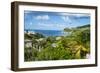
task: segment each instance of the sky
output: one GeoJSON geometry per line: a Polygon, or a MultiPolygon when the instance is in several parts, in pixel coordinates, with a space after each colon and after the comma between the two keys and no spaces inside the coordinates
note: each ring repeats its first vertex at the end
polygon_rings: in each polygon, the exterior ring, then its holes
{"type": "Polygon", "coordinates": [[[69,12],[71,13],[65,12],[50,12],[36,11],[29,11],[25,10],[24,13],[24,29],[40,30],[63,30],[65,28],[71,28],[81,26],[88,24],[90,24],[90,14],[82,13],[73,13],[69,12]]]}

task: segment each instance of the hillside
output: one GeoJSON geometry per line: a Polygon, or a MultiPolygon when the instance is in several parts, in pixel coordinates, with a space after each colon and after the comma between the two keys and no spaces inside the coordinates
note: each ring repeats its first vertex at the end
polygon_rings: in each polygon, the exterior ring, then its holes
{"type": "Polygon", "coordinates": [[[85,25],[76,27],[77,28],[85,28],[90,27],[90,24],[85,25]]]}

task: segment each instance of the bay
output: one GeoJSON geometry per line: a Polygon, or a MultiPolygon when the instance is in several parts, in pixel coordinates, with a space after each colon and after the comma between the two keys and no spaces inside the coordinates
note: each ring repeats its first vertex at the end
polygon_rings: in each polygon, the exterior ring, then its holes
{"type": "Polygon", "coordinates": [[[64,30],[33,30],[27,29],[29,30],[23,30],[26,31],[33,33],[37,33],[41,34],[45,36],[63,36],[68,34],[69,33],[62,31],[64,30]]]}

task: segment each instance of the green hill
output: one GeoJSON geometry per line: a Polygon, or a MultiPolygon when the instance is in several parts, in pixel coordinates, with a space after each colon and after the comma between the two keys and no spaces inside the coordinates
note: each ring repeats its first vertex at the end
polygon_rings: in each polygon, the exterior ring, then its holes
{"type": "Polygon", "coordinates": [[[85,25],[76,27],[77,28],[85,28],[90,27],[90,24],[85,25]]]}

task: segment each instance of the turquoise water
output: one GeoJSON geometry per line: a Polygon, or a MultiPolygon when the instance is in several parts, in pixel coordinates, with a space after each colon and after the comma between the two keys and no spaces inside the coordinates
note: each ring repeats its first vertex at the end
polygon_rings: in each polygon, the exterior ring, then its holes
{"type": "MultiPolygon", "coordinates": [[[[62,30],[27,30],[28,32],[34,32],[32,33],[36,32],[34,33],[39,33],[45,36],[63,36],[67,34],[67,31],[66,33],[62,30]]],[[[26,30],[25,30],[25,31],[26,31],[26,30]]]]}

